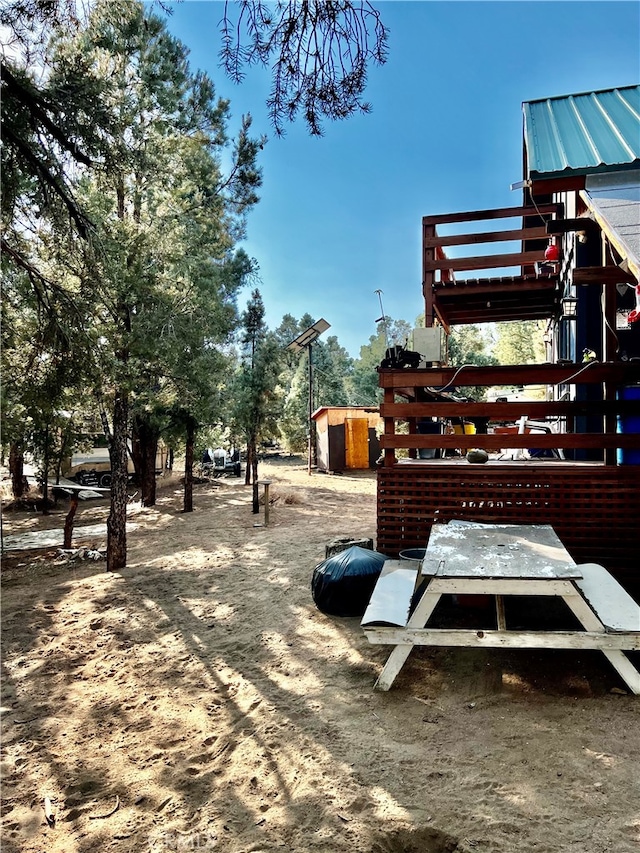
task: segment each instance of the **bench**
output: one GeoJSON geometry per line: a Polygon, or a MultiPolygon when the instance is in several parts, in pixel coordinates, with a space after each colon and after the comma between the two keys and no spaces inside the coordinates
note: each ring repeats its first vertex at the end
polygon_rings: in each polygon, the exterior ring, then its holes
{"type": "Polygon", "coordinates": [[[369,603],[361,622],[362,627],[383,625],[390,626],[405,627],[411,611],[412,600],[416,589],[416,583],[420,566],[420,561],[408,560],[386,560],[373,592],[369,603]]]}
{"type": "Polygon", "coordinates": [[[640,633],[640,607],[619,583],[602,565],[590,563],[577,566],[583,577],[575,581],[588,604],[602,623],[607,632],[620,633],[640,633]]]}
{"type": "Polygon", "coordinates": [[[599,626],[603,626],[605,634],[618,640],[618,648],[614,650],[602,648],[603,653],[618,672],[633,693],[640,694],[640,673],[622,650],[640,650],[640,607],[604,567],[597,564],[583,564],[578,567],[582,575],[575,583],[595,620],[595,625],[590,625],[588,619],[581,619],[587,630],[597,630],[599,626]]]}

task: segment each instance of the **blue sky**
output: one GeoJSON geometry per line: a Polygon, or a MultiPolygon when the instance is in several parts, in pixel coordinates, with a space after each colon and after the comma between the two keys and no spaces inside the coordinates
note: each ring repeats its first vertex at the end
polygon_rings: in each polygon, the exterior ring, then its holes
{"type": "Polygon", "coordinates": [[[520,204],[522,193],[510,191],[510,184],[522,178],[522,101],[638,83],[640,76],[640,3],[634,2],[437,2],[373,1],[390,31],[388,60],[384,66],[371,68],[365,98],[372,104],[372,113],[325,125],[324,137],[310,138],[302,121],[289,127],[284,139],[275,138],[264,105],[270,89],[269,70],[252,69],[242,84],[233,84],[219,67],[221,1],[189,0],[174,4],[168,28],[189,47],[192,66],[208,71],[220,96],[229,98],[235,123],[243,113],[252,113],[255,133],[270,136],[261,158],[263,181],[260,204],[249,214],[246,250],[260,265],[259,287],[265,303],[267,324],[274,329],[285,313],[326,318],[342,346],[355,358],[374,332],[381,308],[375,291],[381,288],[385,314],[412,323],[423,310],[421,290],[421,217],[426,215],[520,204]]]}

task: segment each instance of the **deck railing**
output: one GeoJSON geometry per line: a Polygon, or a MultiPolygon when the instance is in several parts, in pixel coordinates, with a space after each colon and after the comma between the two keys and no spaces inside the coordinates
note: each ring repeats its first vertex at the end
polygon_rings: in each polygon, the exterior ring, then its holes
{"type": "Polygon", "coordinates": [[[550,364],[538,365],[386,370],[379,370],[379,384],[384,390],[384,399],[379,410],[385,424],[381,443],[386,468],[397,462],[397,450],[407,450],[414,458],[421,449],[457,449],[465,445],[491,452],[508,449],[563,450],[565,457],[571,458],[576,451],[601,451],[602,461],[616,465],[618,451],[640,451],[640,435],[635,425],[640,423],[640,399],[626,399],[623,389],[640,384],[640,362],[590,362],[585,364],[550,364]],[[439,393],[455,391],[455,386],[564,386],[567,390],[572,386],[600,386],[602,399],[544,400],[522,400],[503,402],[486,402],[446,401],[435,399],[439,393]],[[535,443],[530,432],[493,433],[490,427],[486,433],[476,432],[472,440],[455,434],[420,433],[419,422],[428,419],[453,422],[517,423],[523,418],[553,424],[553,432],[535,434],[535,443]],[[397,427],[403,422],[408,425],[408,432],[397,427]]]}
{"type": "Polygon", "coordinates": [[[527,302],[531,318],[549,315],[552,311],[555,274],[540,275],[536,270],[536,265],[544,262],[544,254],[548,239],[547,223],[562,215],[563,206],[559,204],[543,204],[536,207],[514,207],[466,212],[423,217],[423,288],[426,323],[431,326],[436,319],[448,330],[450,323],[463,322],[480,322],[497,318],[481,311],[488,301],[486,295],[475,309],[465,292],[464,297],[468,311],[474,311],[473,315],[457,314],[451,315],[439,297],[439,289],[443,294],[458,291],[478,291],[479,280],[487,279],[489,271],[504,268],[517,268],[517,275],[490,279],[495,311],[499,301],[499,290],[514,291],[525,297],[512,304],[513,317],[501,316],[496,319],[519,319],[526,318],[527,302]],[[468,233],[448,236],[438,233],[438,226],[488,221],[497,224],[499,220],[522,218],[522,226],[483,231],[475,230],[468,233]],[[481,244],[506,243],[517,240],[521,246],[515,251],[501,251],[495,254],[479,254],[472,249],[481,244]],[[454,258],[447,257],[446,248],[467,246],[470,254],[454,258]],[[461,272],[486,273],[474,279],[462,279],[458,277],[461,272]]]}

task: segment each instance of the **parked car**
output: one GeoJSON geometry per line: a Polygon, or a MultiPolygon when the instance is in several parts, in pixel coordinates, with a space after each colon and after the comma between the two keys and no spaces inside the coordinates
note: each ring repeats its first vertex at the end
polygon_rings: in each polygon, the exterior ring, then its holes
{"type": "Polygon", "coordinates": [[[240,451],[236,448],[232,448],[228,450],[221,448],[214,449],[208,448],[203,455],[202,464],[205,471],[209,470],[216,478],[224,474],[232,474],[237,477],[241,476],[242,469],[240,455],[240,451]]]}

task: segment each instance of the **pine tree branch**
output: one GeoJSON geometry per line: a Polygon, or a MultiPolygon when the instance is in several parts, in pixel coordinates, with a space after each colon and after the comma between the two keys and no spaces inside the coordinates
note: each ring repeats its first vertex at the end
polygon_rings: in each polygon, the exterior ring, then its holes
{"type": "Polygon", "coordinates": [[[31,125],[35,131],[38,124],[42,125],[53,139],[78,162],[88,166],[92,165],[92,159],[82,151],[75,142],[70,139],[59,126],[52,121],[46,110],[55,111],[54,107],[48,103],[42,94],[34,87],[26,85],[17,78],[13,74],[4,62],[0,62],[1,77],[4,84],[4,97],[11,97],[28,112],[32,119],[31,125]]]}
{"type": "Polygon", "coordinates": [[[5,143],[10,143],[21,155],[33,169],[34,173],[43,184],[54,192],[64,203],[80,234],[83,238],[87,237],[89,229],[92,225],[90,221],[82,212],[79,206],[64,186],[64,182],[50,171],[47,167],[33,152],[28,143],[12,130],[10,126],[5,126],[3,134],[5,143]]]}

